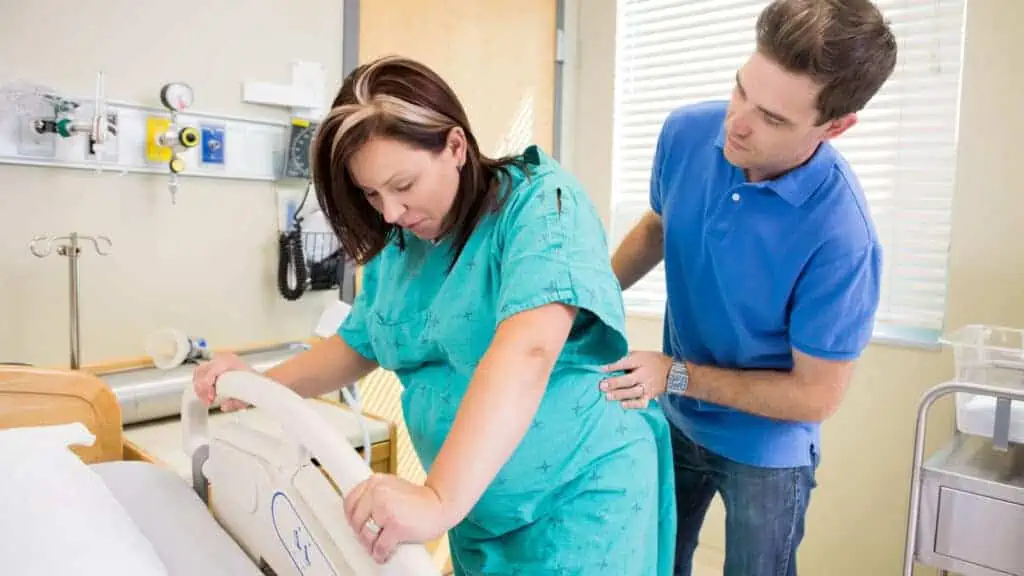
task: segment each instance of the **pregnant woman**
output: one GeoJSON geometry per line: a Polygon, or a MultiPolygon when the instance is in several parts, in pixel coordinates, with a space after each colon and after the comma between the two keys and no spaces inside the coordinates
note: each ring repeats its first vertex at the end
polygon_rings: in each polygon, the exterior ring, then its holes
{"type": "MultiPolygon", "coordinates": [[[[482,155],[464,111],[450,87],[429,68],[408,59],[384,58],[360,67],[347,78],[320,127],[311,153],[318,201],[347,252],[364,266],[361,291],[338,333],[265,374],[308,398],[352,383],[379,366],[394,372],[403,384],[402,409],[414,447],[428,475],[422,486],[388,475],[375,475],[345,496],[345,514],[375,559],[385,561],[399,542],[428,542],[448,531],[455,574],[598,574],[647,576],[672,574],[675,517],[669,430],[658,408],[628,411],[601,395],[602,368],[627,353],[621,292],[611,267],[602,223],[579,183],[536,146],[517,156],[495,159],[482,155]]],[[[245,368],[235,356],[224,356],[196,370],[195,385],[199,396],[213,402],[217,377],[226,370],[245,368]]]]}

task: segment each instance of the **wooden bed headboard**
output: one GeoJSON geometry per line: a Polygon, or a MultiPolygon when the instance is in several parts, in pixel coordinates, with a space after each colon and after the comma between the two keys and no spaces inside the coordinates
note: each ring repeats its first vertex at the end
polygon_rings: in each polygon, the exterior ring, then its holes
{"type": "Polygon", "coordinates": [[[72,450],[86,463],[121,460],[123,456],[123,442],[120,405],[114,392],[97,376],[82,371],[57,370],[18,366],[0,365],[0,429],[28,426],[63,424],[81,422],[97,438],[93,446],[72,446],[72,450]]]}

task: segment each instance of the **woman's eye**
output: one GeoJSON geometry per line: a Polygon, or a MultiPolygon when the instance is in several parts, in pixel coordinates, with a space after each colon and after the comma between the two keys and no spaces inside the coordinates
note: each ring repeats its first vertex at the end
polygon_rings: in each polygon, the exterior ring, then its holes
{"type": "Polygon", "coordinates": [[[409,190],[410,189],[411,189],[413,182],[408,182],[410,183],[405,183],[397,187],[396,186],[396,191],[400,192],[404,192],[409,190]]]}

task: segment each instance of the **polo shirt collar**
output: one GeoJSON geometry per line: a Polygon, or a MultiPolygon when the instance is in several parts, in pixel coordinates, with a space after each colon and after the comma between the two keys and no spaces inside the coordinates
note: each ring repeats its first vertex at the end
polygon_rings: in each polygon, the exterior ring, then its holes
{"type": "MultiPolygon", "coordinates": [[[[837,160],[837,152],[829,142],[823,142],[809,159],[803,164],[773,179],[747,185],[769,189],[794,206],[800,206],[816,191],[829,175],[837,160]]],[[[725,127],[723,122],[715,141],[715,145],[720,149],[724,149],[725,137],[725,127]]],[[[723,150],[723,161],[726,161],[723,150]]]]}

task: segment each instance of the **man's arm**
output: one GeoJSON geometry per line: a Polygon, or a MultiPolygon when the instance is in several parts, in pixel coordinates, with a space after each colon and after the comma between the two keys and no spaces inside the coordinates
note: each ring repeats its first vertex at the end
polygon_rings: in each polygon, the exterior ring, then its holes
{"type": "Polygon", "coordinates": [[[653,211],[649,210],[640,221],[625,237],[615,252],[612,258],[612,268],[621,286],[622,290],[626,290],[652,270],[664,258],[663,239],[663,230],[661,217],[653,211]]]}
{"type": "Polygon", "coordinates": [[[882,267],[880,246],[873,240],[856,249],[848,250],[850,239],[846,238],[826,246],[808,266],[795,289],[789,327],[794,365],[790,372],[753,371],[734,371],[687,363],[690,374],[686,395],[769,417],[788,420],[821,422],[834,413],[846,392],[853,368],[853,361],[870,339],[879,298],[879,281],[882,267]],[[797,349],[820,352],[812,355],[797,349]],[[824,356],[836,358],[827,361],[824,356]]]}
{"type": "Polygon", "coordinates": [[[555,363],[567,339],[577,310],[564,304],[551,303],[513,315],[500,324],[491,345],[479,364],[459,408],[451,429],[424,484],[433,490],[442,504],[448,525],[453,525],[470,511],[524,437],[539,406],[555,363]]]}
{"type": "MultiPolygon", "coordinates": [[[[689,378],[685,394],[698,399],[733,407],[747,412],[784,420],[820,422],[832,415],[841,403],[850,381],[854,360],[870,339],[879,298],[879,282],[882,264],[880,247],[873,241],[856,250],[836,253],[835,246],[823,253],[807,267],[795,289],[790,320],[790,337],[794,366],[790,372],[755,370],[731,370],[688,363],[689,378]],[[799,350],[820,351],[813,355],[799,350]]],[[[845,243],[836,243],[841,250],[845,243]]]]}
{"type": "Polygon", "coordinates": [[[853,368],[853,362],[824,360],[793,350],[794,367],[791,372],[760,370],[733,370],[688,363],[689,381],[684,395],[767,417],[785,420],[813,422],[822,422],[836,411],[847,389],[853,368]]]}

